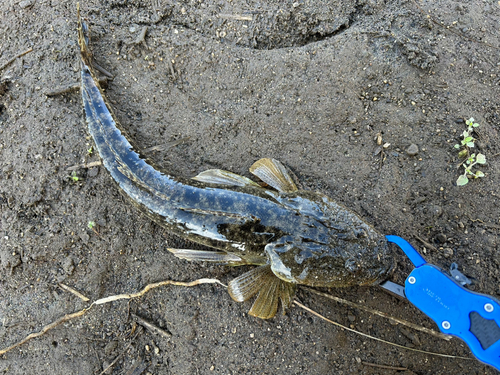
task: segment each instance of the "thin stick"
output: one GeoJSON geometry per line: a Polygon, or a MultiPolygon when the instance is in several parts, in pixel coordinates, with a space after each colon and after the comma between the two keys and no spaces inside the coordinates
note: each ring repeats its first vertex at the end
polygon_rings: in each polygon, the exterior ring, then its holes
{"type": "Polygon", "coordinates": [[[252,21],[254,17],[250,16],[246,16],[237,14],[222,14],[222,13],[218,15],[218,17],[226,19],[231,19],[243,21],[252,21]]]}
{"type": "Polygon", "coordinates": [[[407,326],[414,329],[434,336],[448,341],[451,340],[452,336],[443,334],[441,333],[415,324],[401,319],[389,316],[388,314],[347,300],[325,293],[306,287],[301,288],[310,292],[333,300],[340,303],[345,304],[352,307],[366,311],[371,313],[388,319],[393,322],[407,326]]]}
{"type": "Polygon", "coordinates": [[[93,63],[94,68],[103,74],[111,79],[115,77],[108,71],[99,65],[94,62],[93,63]]]}
{"type": "Polygon", "coordinates": [[[4,349],[0,349],[0,356],[19,346],[20,346],[32,339],[39,337],[63,323],[84,315],[92,306],[91,304],[89,307],[74,313],[65,315],[57,320],[43,327],[41,331],[34,333],[30,334],[20,341],[4,349]]]}
{"type": "Polygon", "coordinates": [[[77,170],[80,168],[91,168],[93,167],[102,165],[102,162],[100,161],[94,161],[96,162],[91,162],[87,164],[80,164],[68,167],[68,168],[65,169],[69,171],[75,170],[77,170]]]}
{"type": "Polygon", "coordinates": [[[370,339],[403,349],[417,352],[425,354],[443,357],[447,358],[462,359],[467,360],[471,360],[474,358],[463,357],[431,352],[421,350],[407,347],[384,340],[361,332],[355,330],[347,327],[341,324],[331,320],[311,309],[294,300],[294,304],[300,307],[314,315],[328,322],[341,328],[354,333],[370,339]]]}
{"type": "Polygon", "coordinates": [[[131,314],[134,319],[141,325],[147,329],[151,332],[159,335],[169,340],[172,335],[171,333],[163,329],[162,329],[151,323],[139,316],[135,314],[131,314]]]}
{"type": "Polygon", "coordinates": [[[50,97],[52,96],[56,96],[75,91],[79,90],[81,86],[78,82],[73,84],[69,84],[64,86],[56,87],[55,89],[51,90],[45,92],[45,95],[50,97]]]}
{"type": "MultiPolygon", "coordinates": [[[[56,89],[50,90],[45,92],[45,95],[50,97],[52,96],[56,96],[71,92],[80,90],[82,84],[78,83],[71,83],[73,84],[69,84],[62,86],[54,88],[56,89]]],[[[99,80],[98,78],[99,85],[104,86],[108,83],[108,78],[100,78],[99,80]]]]}
{"type": "Polygon", "coordinates": [[[101,375],[105,374],[109,369],[113,367],[121,356],[123,356],[130,347],[131,345],[131,341],[124,350],[103,370],[100,374],[101,375]]]}
{"type": "Polygon", "coordinates": [[[378,368],[394,370],[399,371],[404,371],[408,370],[408,368],[402,367],[396,367],[385,365],[381,365],[372,363],[364,362],[360,362],[364,365],[378,368]]]}
{"type": "Polygon", "coordinates": [[[422,242],[422,244],[432,250],[437,251],[436,247],[435,247],[431,244],[426,241],[420,237],[416,235],[414,237],[421,242],[422,242]]]}
{"type": "Polygon", "coordinates": [[[0,71],[7,67],[9,65],[13,62],[18,58],[23,56],[33,51],[32,47],[31,49],[30,47],[29,49],[17,55],[11,59],[6,62],[6,63],[1,66],[0,67],[0,71]]]}
{"type": "Polygon", "coordinates": [[[90,299],[71,287],[68,286],[62,283],[57,284],[64,290],[65,290],[73,294],[79,298],[86,302],[88,302],[90,299]]]}
{"type": "Polygon", "coordinates": [[[154,151],[164,151],[181,144],[189,140],[190,139],[189,135],[188,137],[184,137],[177,140],[154,146],[142,150],[143,153],[148,153],[154,151]]]}

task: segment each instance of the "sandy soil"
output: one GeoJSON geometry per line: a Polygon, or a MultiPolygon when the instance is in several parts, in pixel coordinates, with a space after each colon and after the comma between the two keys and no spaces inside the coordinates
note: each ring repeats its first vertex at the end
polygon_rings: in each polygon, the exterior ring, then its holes
{"type": "MultiPolygon", "coordinates": [[[[291,168],[306,189],[320,190],[357,212],[382,233],[399,235],[411,241],[429,261],[447,270],[454,261],[473,282],[470,289],[498,297],[500,293],[499,252],[500,119],[499,4],[495,1],[393,1],[389,0],[331,1],[170,1],[88,1],[80,4],[93,32],[92,46],[99,63],[114,75],[106,91],[120,119],[142,149],[189,137],[185,143],[149,154],[157,164],[174,174],[189,177],[209,168],[223,168],[249,177],[248,167],[260,157],[275,157],[291,168]],[[462,170],[455,146],[470,116],[480,123],[475,149],[486,155],[485,177],[460,188],[454,183],[462,170]],[[411,144],[418,146],[418,153],[407,152],[411,144]],[[143,42],[139,38],[144,27],[148,28],[143,42]]],[[[226,282],[244,271],[240,268],[189,263],[173,258],[165,247],[191,247],[141,215],[123,198],[104,168],[77,168],[75,182],[68,167],[100,160],[89,139],[78,90],[49,98],[46,94],[59,86],[79,84],[79,61],[76,34],[76,5],[74,1],[8,0],[0,4],[0,66],[24,50],[34,49],[0,70],[0,347],[11,345],[67,313],[81,309],[88,304],[58,286],[62,282],[93,300],[115,294],[138,291],[149,283],[167,279],[188,281],[207,276],[226,282]],[[95,232],[87,227],[90,220],[96,223],[95,232]]],[[[193,288],[169,287],[157,289],[138,299],[105,304],[0,357],[0,372],[11,374],[98,374],[119,357],[107,374],[493,374],[497,371],[476,361],[434,356],[402,349],[356,335],[329,324],[295,306],[287,314],[265,322],[246,315],[250,305],[233,302],[222,286],[208,285],[193,288]],[[135,324],[133,313],[172,334],[167,339],[135,324]],[[399,370],[370,367],[365,363],[407,368],[399,370]]],[[[332,319],[363,332],[407,347],[471,358],[470,350],[459,340],[444,341],[301,290],[298,294],[299,301],[332,319]]],[[[410,304],[373,287],[328,290],[328,292],[430,328],[436,325],[410,304]]],[[[402,282],[413,267],[402,254],[392,281],[402,282]]]]}

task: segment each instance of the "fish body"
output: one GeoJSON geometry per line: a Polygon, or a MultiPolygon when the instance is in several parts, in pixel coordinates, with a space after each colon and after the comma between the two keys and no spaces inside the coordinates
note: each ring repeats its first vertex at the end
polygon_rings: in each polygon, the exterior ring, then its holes
{"type": "Polygon", "coordinates": [[[291,303],[296,284],[325,287],[375,284],[385,280],[394,266],[394,257],[389,248],[385,237],[354,213],[325,195],[317,192],[298,190],[283,166],[274,159],[261,159],[252,166],[251,172],[276,189],[265,188],[244,177],[221,170],[206,171],[192,179],[173,177],[156,169],[139,154],[124,130],[119,125],[97,81],[92,62],[92,55],[88,47],[89,40],[88,29],[79,17],[79,41],[82,58],[81,82],[83,103],[89,130],[104,165],[125,195],[144,213],[171,232],[189,240],[206,245],[216,250],[208,251],[169,249],[178,257],[190,260],[203,260],[232,265],[254,264],[260,266],[232,281],[229,286],[229,291],[234,300],[243,301],[258,293],[258,297],[250,313],[266,319],[275,314],[279,298],[285,307],[291,303]]]}

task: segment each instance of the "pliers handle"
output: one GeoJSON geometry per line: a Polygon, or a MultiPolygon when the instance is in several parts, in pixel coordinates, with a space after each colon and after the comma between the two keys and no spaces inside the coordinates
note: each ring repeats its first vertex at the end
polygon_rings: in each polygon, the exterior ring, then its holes
{"type": "Polygon", "coordinates": [[[477,359],[500,370],[500,302],[494,297],[469,291],[456,282],[436,266],[428,263],[424,259],[412,245],[402,238],[394,235],[387,235],[387,240],[399,246],[408,257],[415,267],[405,281],[405,297],[420,310],[436,322],[441,332],[458,337],[467,344],[477,359]]]}

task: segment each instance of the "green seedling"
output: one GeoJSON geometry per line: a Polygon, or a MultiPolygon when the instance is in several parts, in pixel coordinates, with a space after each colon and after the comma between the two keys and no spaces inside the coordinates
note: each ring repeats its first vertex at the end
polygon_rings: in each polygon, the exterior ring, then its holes
{"type": "Polygon", "coordinates": [[[77,175],[76,171],[72,171],[71,176],[69,176],[72,180],[73,182],[77,182],[79,181],[79,177],[77,175]]]}
{"type": "Polygon", "coordinates": [[[88,155],[91,156],[93,152],[93,147],[91,146],[87,151],[88,155]]]}
{"type": "Polygon", "coordinates": [[[87,225],[89,229],[91,229],[95,234],[99,235],[99,233],[96,228],[97,228],[97,224],[93,221],[89,221],[87,225]]]}
{"type": "Polygon", "coordinates": [[[486,159],[484,155],[480,153],[476,154],[472,154],[467,158],[466,162],[462,164],[465,170],[464,174],[459,176],[457,180],[457,186],[463,186],[469,182],[469,177],[479,178],[484,177],[484,173],[481,171],[472,172],[472,168],[477,164],[486,164],[486,159]]]}
{"type": "Polygon", "coordinates": [[[468,128],[462,134],[463,139],[460,142],[460,144],[455,144],[455,148],[459,150],[458,158],[466,158],[465,162],[462,165],[465,170],[464,174],[460,175],[456,182],[458,186],[466,185],[471,177],[476,178],[484,177],[484,173],[480,171],[472,171],[473,167],[478,164],[485,164],[486,160],[485,155],[481,154],[470,153],[470,149],[475,147],[474,143],[476,139],[472,137],[473,130],[481,125],[475,123],[473,118],[471,118],[466,121],[468,128]]]}

